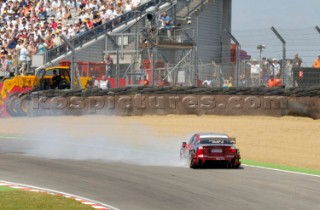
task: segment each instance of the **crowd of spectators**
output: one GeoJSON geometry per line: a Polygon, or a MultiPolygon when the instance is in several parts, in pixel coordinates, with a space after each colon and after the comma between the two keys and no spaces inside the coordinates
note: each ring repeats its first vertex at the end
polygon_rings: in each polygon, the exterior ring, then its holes
{"type": "MultiPolygon", "coordinates": [[[[293,86],[293,68],[302,67],[302,60],[297,53],[292,59],[287,59],[285,63],[285,67],[281,69],[282,61],[277,60],[276,58],[268,59],[264,57],[260,60],[256,59],[252,59],[248,61],[245,61],[245,68],[240,69],[239,81],[239,85],[233,77],[224,77],[219,73],[217,77],[217,72],[214,72],[213,75],[207,75],[207,78],[202,82],[202,86],[211,87],[230,87],[237,86],[248,87],[252,87],[263,86],[270,87],[270,82],[275,81],[277,82],[276,86],[284,84],[288,86],[293,86]],[[282,81],[283,75],[286,81],[282,81]],[[282,73],[284,69],[284,75],[282,73]]],[[[318,57],[315,61],[313,67],[316,68],[320,68],[320,53],[318,57]]]]}
{"type": "Polygon", "coordinates": [[[20,74],[25,74],[28,69],[31,58],[34,54],[39,54],[44,53],[50,49],[60,45],[63,41],[59,36],[63,34],[70,39],[79,35],[103,23],[132,10],[141,4],[140,0],[0,0],[0,48],[1,53],[0,68],[0,76],[7,74],[14,74],[15,70],[20,74]]]}

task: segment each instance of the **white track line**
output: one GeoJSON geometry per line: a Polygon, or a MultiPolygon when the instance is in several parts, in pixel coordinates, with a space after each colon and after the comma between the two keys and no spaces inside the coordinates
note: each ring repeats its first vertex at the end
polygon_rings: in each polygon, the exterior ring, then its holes
{"type": "Polygon", "coordinates": [[[110,205],[96,201],[91,199],[85,198],[80,196],[67,193],[59,191],[49,189],[45,188],[35,187],[37,186],[28,185],[17,183],[9,182],[1,180],[0,181],[0,186],[7,186],[12,188],[21,189],[26,188],[30,188],[29,192],[30,191],[35,190],[48,192],[48,194],[52,194],[54,195],[58,194],[62,195],[67,198],[69,198],[80,201],[81,203],[86,204],[94,208],[99,209],[118,210],[120,210],[119,209],[110,205]]]}
{"type": "Polygon", "coordinates": [[[320,175],[308,174],[309,173],[298,172],[286,170],[278,169],[271,168],[260,166],[256,166],[244,164],[240,164],[247,167],[250,167],[262,169],[270,170],[282,172],[295,174],[300,175],[304,175],[316,177],[320,178],[320,175]]]}

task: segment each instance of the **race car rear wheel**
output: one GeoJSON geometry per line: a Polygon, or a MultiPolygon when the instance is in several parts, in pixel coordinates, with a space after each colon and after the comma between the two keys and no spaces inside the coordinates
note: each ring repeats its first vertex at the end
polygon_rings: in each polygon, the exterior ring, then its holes
{"type": "Polygon", "coordinates": [[[240,159],[233,158],[231,164],[231,168],[239,168],[241,164],[242,163],[238,160],[240,159]]]}
{"type": "Polygon", "coordinates": [[[189,158],[189,167],[194,169],[197,168],[197,164],[196,166],[193,156],[195,155],[192,153],[190,153],[189,158]]]}
{"type": "Polygon", "coordinates": [[[192,158],[190,158],[190,168],[194,168],[192,169],[196,168],[196,166],[194,162],[194,159],[192,158]]]}
{"type": "Polygon", "coordinates": [[[236,169],[240,167],[240,164],[235,164],[231,167],[236,169]]]}

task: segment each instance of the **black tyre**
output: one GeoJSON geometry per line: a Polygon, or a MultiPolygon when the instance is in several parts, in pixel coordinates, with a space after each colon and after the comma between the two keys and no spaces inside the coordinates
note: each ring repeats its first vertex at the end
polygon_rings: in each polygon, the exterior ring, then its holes
{"type": "Polygon", "coordinates": [[[194,162],[194,159],[192,153],[189,155],[189,167],[194,169],[198,167],[197,166],[194,162]]]}
{"type": "Polygon", "coordinates": [[[20,96],[17,100],[15,104],[15,108],[17,112],[17,115],[20,116],[27,116],[28,111],[29,109],[30,103],[30,99],[29,95],[24,95],[20,96]]]}
{"type": "Polygon", "coordinates": [[[231,167],[235,169],[236,169],[240,167],[241,164],[235,164],[231,167]]]}
{"type": "Polygon", "coordinates": [[[15,107],[15,103],[16,103],[18,98],[18,94],[12,94],[14,95],[10,95],[5,104],[6,110],[8,114],[12,117],[17,117],[18,115],[17,111],[15,107]]]}
{"type": "Polygon", "coordinates": [[[5,104],[3,100],[3,99],[0,98],[0,118],[3,114],[5,109],[5,104]]]}

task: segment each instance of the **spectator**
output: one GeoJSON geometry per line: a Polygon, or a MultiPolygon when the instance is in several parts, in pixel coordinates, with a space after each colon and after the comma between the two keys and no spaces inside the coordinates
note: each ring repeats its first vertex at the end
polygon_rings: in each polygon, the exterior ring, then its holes
{"type": "Polygon", "coordinates": [[[58,30],[56,33],[56,35],[52,34],[54,35],[53,41],[54,47],[56,47],[62,44],[62,39],[60,37],[61,30],[58,30]]]}
{"type": "Polygon", "coordinates": [[[19,38],[17,42],[16,48],[15,49],[20,52],[23,46],[23,39],[21,38],[19,38]]]}
{"type": "Polygon", "coordinates": [[[240,81],[239,85],[244,87],[248,87],[249,85],[245,75],[240,75],[240,79],[239,83],[240,81]]]}
{"type": "Polygon", "coordinates": [[[78,36],[80,36],[86,32],[87,30],[86,24],[84,23],[82,23],[78,29],[79,29],[78,32],[78,36]]]}
{"type": "Polygon", "coordinates": [[[273,75],[271,75],[269,80],[268,81],[268,87],[272,87],[281,86],[282,84],[280,79],[275,79],[273,75]]]}
{"type": "Polygon", "coordinates": [[[63,18],[64,22],[65,22],[72,18],[72,16],[69,8],[67,7],[69,6],[65,6],[62,14],[63,16],[63,18]]]}
{"type": "Polygon", "coordinates": [[[100,81],[98,81],[97,86],[99,88],[104,89],[102,90],[107,90],[111,88],[110,83],[105,77],[105,75],[102,75],[102,77],[100,81]]]}
{"type": "Polygon", "coordinates": [[[131,5],[132,5],[132,9],[135,9],[140,5],[141,1],[142,0],[132,0],[131,5]]]}
{"type": "Polygon", "coordinates": [[[228,87],[233,87],[233,77],[230,76],[228,80],[228,87]]]}
{"type": "Polygon", "coordinates": [[[20,71],[21,75],[25,75],[27,70],[28,70],[28,66],[27,66],[29,54],[27,47],[28,49],[28,44],[26,43],[25,42],[22,46],[20,53],[20,59],[21,67],[19,71],[20,71]]]}
{"type": "Polygon", "coordinates": [[[69,24],[67,28],[68,30],[68,34],[70,37],[70,39],[75,37],[76,35],[76,34],[75,30],[72,24],[69,24]]]}
{"type": "Polygon", "coordinates": [[[54,39],[55,38],[55,34],[51,34],[51,36],[48,36],[46,40],[45,41],[46,45],[48,50],[53,48],[54,46],[53,38],[54,39]]]}
{"type": "Polygon", "coordinates": [[[13,37],[11,37],[11,38],[8,45],[8,49],[11,50],[15,49],[17,45],[17,40],[13,37]]]}
{"type": "Polygon", "coordinates": [[[5,51],[3,50],[1,50],[1,54],[0,57],[1,55],[0,61],[1,67],[0,69],[3,73],[3,75],[6,75],[6,73],[9,73],[9,68],[8,61],[6,57],[5,51]]]}
{"type": "Polygon", "coordinates": [[[39,42],[37,48],[38,46],[38,50],[37,53],[40,54],[44,54],[46,51],[46,46],[47,48],[46,44],[42,38],[39,38],[39,42]]]}
{"type": "Polygon", "coordinates": [[[46,37],[46,32],[44,27],[41,27],[41,28],[38,38],[39,36],[39,39],[45,40],[47,36],[46,37]]]}
{"type": "Polygon", "coordinates": [[[287,60],[285,71],[285,84],[288,86],[292,86],[292,82],[293,80],[292,76],[293,60],[287,60]]]}
{"type": "Polygon", "coordinates": [[[213,79],[211,81],[211,86],[214,87],[220,87],[220,84],[219,79],[218,79],[216,74],[213,74],[213,79]]]}
{"type": "Polygon", "coordinates": [[[212,87],[212,82],[209,76],[207,76],[207,79],[203,81],[202,86],[208,87],[212,87]]]}
{"type": "Polygon", "coordinates": [[[92,21],[91,21],[89,17],[87,17],[86,20],[86,26],[88,30],[92,29],[94,26],[92,21]]]}
{"type": "Polygon", "coordinates": [[[277,60],[277,59],[274,58],[273,61],[272,65],[273,63],[273,74],[275,78],[280,78],[280,65],[277,60]]]}
{"type": "Polygon", "coordinates": [[[53,29],[53,30],[57,30],[56,29],[58,25],[58,24],[52,16],[50,19],[51,22],[49,23],[49,27],[53,29]]]}
{"type": "Polygon", "coordinates": [[[162,20],[162,25],[167,32],[168,37],[171,41],[172,40],[171,35],[171,20],[169,16],[168,16],[166,11],[163,11],[162,14],[161,18],[162,20]]]}
{"type": "Polygon", "coordinates": [[[99,8],[101,19],[102,19],[102,23],[103,23],[107,22],[109,18],[109,14],[107,14],[105,6],[102,5],[100,9],[99,8]]]}
{"type": "Polygon", "coordinates": [[[115,10],[114,6],[111,6],[110,8],[110,12],[109,19],[113,19],[117,17],[118,15],[117,11],[115,10]]]}
{"type": "Polygon", "coordinates": [[[256,59],[253,59],[251,65],[250,71],[251,79],[251,84],[252,86],[256,86],[260,85],[261,71],[260,65],[258,63],[256,59]]]}
{"type": "Polygon", "coordinates": [[[106,64],[106,72],[107,78],[110,78],[112,75],[112,70],[113,60],[110,54],[107,54],[104,59],[104,61],[106,64]]]}
{"type": "Polygon", "coordinates": [[[297,67],[301,67],[302,63],[302,59],[300,58],[298,54],[295,54],[295,56],[292,62],[292,66],[293,68],[297,67]]]}
{"type": "Polygon", "coordinates": [[[142,79],[139,81],[139,85],[142,86],[148,86],[149,84],[149,80],[148,82],[147,78],[145,74],[142,79]]]}
{"type": "Polygon", "coordinates": [[[130,0],[127,0],[125,4],[123,9],[123,13],[126,13],[132,11],[132,7],[131,2],[130,0]]]}
{"type": "Polygon", "coordinates": [[[38,49],[36,43],[33,41],[31,41],[29,46],[28,47],[28,53],[30,57],[38,52],[38,49]]]}
{"type": "Polygon", "coordinates": [[[226,78],[223,82],[223,83],[222,87],[225,88],[227,88],[229,83],[229,82],[226,78]]]}
{"type": "Polygon", "coordinates": [[[313,68],[320,68],[320,54],[319,54],[317,59],[314,61],[313,68]]]}
{"type": "Polygon", "coordinates": [[[267,57],[263,57],[261,61],[261,67],[262,77],[262,81],[263,85],[266,85],[268,81],[270,75],[271,75],[270,71],[270,67],[269,63],[266,58],[267,57]]]}
{"type": "Polygon", "coordinates": [[[100,16],[99,12],[95,12],[93,18],[93,22],[92,20],[93,24],[93,27],[96,27],[102,24],[102,20],[100,16]]]}
{"type": "Polygon", "coordinates": [[[52,83],[52,88],[54,89],[58,87],[59,87],[61,80],[61,76],[57,74],[57,70],[53,70],[52,83]]]}
{"type": "Polygon", "coordinates": [[[99,88],[99,81],[96,77],[95,75],[92,76],[93,84],[94,89],[95,88],[99,88]]]}
{"type": "Polygon", "coordinates": [[[14,69],[12,55],[10,54],[7,55],[8,64],[8,68],[10,76],[10,77],[14,76],[14,69]]]}
{"type": "Polygon", "coordinates": [[[54,13],[53,9],[49,1],[47,1],[45,8],[45,10],[47,17],[51,17],[55,14],[54,13]]]}

